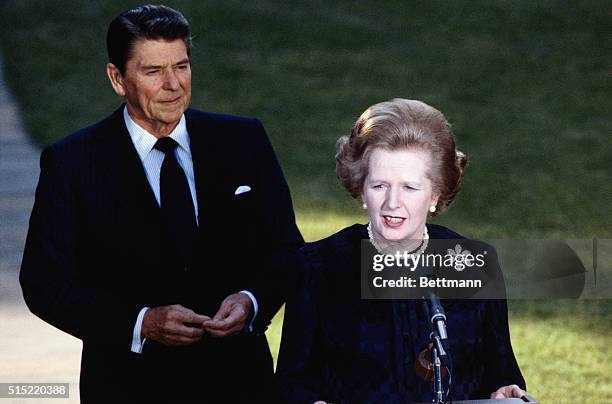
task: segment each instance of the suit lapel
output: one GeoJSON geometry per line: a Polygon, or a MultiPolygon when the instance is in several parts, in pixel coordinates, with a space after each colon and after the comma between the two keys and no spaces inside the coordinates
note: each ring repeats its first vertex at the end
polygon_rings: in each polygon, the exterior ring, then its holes
{"type": "Polygon", "coordinates": [[[215,134],[215,130],[210,120],[198,115],[193,114],[190,110],[186,110],[186,122],[189,135],[196,188],[196,195],[198,202],[198,214],[200,231],[203,231],[208,225],[212,217],[211,212],[215,212],[215,198],[219,194],[217,191],[220,185],[221,176],[219,175],[218,152],[214,147],[213,141],[215,134]]]}
{"type": "Polygon", "coordinates": [[[161,219],[161,213],[157,201],[146,176],[144,168],[125,125],[123,117],[123,105],[112,115],[112,127],[110,131],[110,147],[112,147],[112,152],[114,168],[112,169],[115,173],[121,194],[126,196],[125,203],[126,207],[131,206],[133,211],[132,214],[139,215],[143,215],[143,221],[158,223],[161,219]]]}

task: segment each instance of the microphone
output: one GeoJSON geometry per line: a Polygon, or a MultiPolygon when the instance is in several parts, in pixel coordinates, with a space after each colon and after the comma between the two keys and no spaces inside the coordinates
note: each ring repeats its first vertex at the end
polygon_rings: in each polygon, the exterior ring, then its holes
{"type": "Polygon", "coordinates": [[[449,365],[452,365],[447,350],[447,341],[448,337],[445,324],[446,316],[438,297],[432,288],[427,288],[423,293],[421,303],[421,307],[430,332],[430,343],[419,355],[418,359],[415,363],[415,370],[418,376],[427,381],[433,381],[434,385],[435,395],[439,397],[442,394],[441,381],[448,373],[450,382],[450,370],[449,365]]]}
{"type": "Polygon", "coordinates": [[[447,352],[447,341],[448,337],[445,324],[446,318],[445,312],[436,293],[431,288],[427,288],[423,296],[422,307],[430,329],[430,337],[436,348],[441,361],[443,365],[446,365],[447,352]]]}
{"type": "Polygon", "coordinates": [[[440,339],[445,343],[448,338],[445,325],[446,317],[444,309],[440,302],[439,298],[434,291],[430,288],[428,288],[425,293],[423,297],[427,304],[428,311],[426,314],[428,318],[433,331],[437,332],[440,339]]]}

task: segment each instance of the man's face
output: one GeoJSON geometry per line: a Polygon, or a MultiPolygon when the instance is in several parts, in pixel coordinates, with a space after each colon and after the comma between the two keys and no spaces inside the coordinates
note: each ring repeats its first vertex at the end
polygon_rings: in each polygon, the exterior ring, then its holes
{"type": "Polygon", "coordinates": [[[158,137],[168,135],[178,123],[182,115],[189,105],[191,97],[191,76],[190,63],[185,45],[182,40],[178,39],[173,41],[155,40],[139,40],[134,45],[132,55],[126,64],[125,72],[121,79],[124,94],[130,116],[140,125],[158,137]]]}

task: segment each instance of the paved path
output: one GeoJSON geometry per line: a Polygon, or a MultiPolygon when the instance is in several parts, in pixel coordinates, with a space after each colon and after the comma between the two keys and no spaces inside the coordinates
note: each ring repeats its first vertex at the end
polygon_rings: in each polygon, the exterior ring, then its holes
{"type": "MultiPolygon", "coordinates": [[[[24,131],[15,101],[3,79],[0,59],[0,383],[22,382],[20,383],[53,382],[70,383],[70,399],[54,399],[53,403],[78,403],[78,380],[81,344],[79,340],[48,325],[30,313],[24,303],[18,281],[18,275],[29,218],[39,173],[39,160],[40,150],[33,145],[24,131]]],[[[0,398],[0,404],[8,403],[49,402],[48,399],[14,399],[0,398]]]]}

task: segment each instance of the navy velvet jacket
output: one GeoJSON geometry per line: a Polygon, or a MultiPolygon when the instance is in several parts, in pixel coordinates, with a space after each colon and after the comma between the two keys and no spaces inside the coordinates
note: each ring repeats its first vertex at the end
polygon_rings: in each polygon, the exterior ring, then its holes
{"type": "MultiPolygon", "coordinates": [[[[282,340],[276,377],[288,403],[312,403],[319,399],[335,403],[387,403],[432,402],[432,383],[421,379],[416,375],[414,363],[420,352],[427,347],[429,330],[417,300],[363,300],[360,296],[360,240],[368,238],[366,227],[362,225],[353,225],[325,239],[309,244],[302,249],[302,269],[286,306],[282,340]]],[[[516,384],[525,389],[525,383],[514,356],[509,337],[506,300],[441,300],[447,315],[447,327],[453,366],[453,400],[488,398],[490,394],[503,385],[516,384]]],[[[464,238],[458,234],[442,226],[427,225],[431,239],[464,238]]]]}

